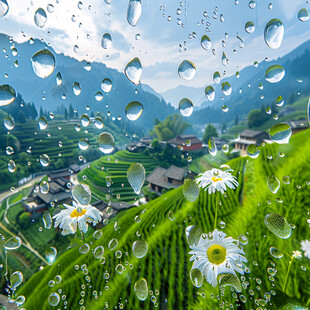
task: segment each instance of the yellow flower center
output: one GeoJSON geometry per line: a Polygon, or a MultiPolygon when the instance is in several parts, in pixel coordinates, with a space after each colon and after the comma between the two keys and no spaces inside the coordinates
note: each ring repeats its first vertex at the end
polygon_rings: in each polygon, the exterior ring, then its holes
{"type": "Polygon", "coordinates": [[[210,247],[209,248],[207,251],[207,255],[209,260],[212,264],[219,265],[223,263],[226,259],[226,249],[220,245],[214,245],[210,247]]]}
{"type": "Polygon", "coordinates": [[[71,213],[70,215],[72,217],[70,218],[77,217],[84,215],[86,213],[86,209],[79,208],[75,208],[71,213]]]}
{"type": "Polygon", "coordinates": [[[212,181],[215,182],[222,181],[222,178],[218,177],[214,177],[216,176],[212,177],[212,181]]]}

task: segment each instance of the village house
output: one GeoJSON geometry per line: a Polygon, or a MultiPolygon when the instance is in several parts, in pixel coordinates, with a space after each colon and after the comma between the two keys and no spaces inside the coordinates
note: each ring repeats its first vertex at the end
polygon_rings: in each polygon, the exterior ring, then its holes
{"type": "Polygon", "coordinates": [[[194,135],[190,134],[188,135],[180,135],[166,142],[168,143],[175,147],[178,147],[180,150],[185,151],[197,151],[202,150],[202,140],[201,140],[194,135]]]}

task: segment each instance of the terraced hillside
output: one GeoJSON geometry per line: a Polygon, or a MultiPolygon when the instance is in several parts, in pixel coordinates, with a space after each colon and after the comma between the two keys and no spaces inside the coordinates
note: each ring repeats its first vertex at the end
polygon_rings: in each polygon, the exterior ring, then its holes
{"type": "MultiPolygon", "coordinates": [[[[116,219],[117,223],[107,225],[102,230],[102,237],[96,240],[90,236],[87,240],[92,249],[86,254],[82,255],[77,247],[71,249],[57,259],[53,265],[46,267],[31,278],[18,292],[27,298],[24,308],[29,309],[52,309],[48,302],[48,295],[57,291],[61,298],[58,308],[77,309],[101,309],[105,308],[144,309],[219,309],[218,292],[218,288],[212,288],[206,281],[200,289],[194,287],[189,276],[191,266],[185,234],[185,228],[189,225],[199,225],[205,233],[213,230],[215,196],[202,191],[196,201],[192,203],[185,200],[181,188],[169,192],[145,205],[131,209],[119,214],[116,219]],[[140,302],[134,292],[134,283],[143,276],[147,281],[150,295],[144,302],[140,302]],[[139,239],[147,240],[148,252],[145,257],[138,259],[132,253],[132,243],[139,239]],[[100,245],[105,248],[104,259],[99,260],[94,257],[93,250],[100,245]],[[57,275],[61,275],[62,281],[51,288],[47,283],[57,275]],[[112,238],[117,238],[118,244],[114,250],[109,250],[108,245],[112,238]],[[124,271],[120,275],[115,269],[124,271]]],[[[270,255],[269,247],[274,246],[289,253],[300,248],[300,240],[310,239],[310,229],[306,219],[310,201],[309,189],[310,173],[310,130],[294,135],[288,145],[268,145],[262,148],[258,159],[240,158],[228,162],[241,185],[235,190],[228,190],[221,200],[218,221],[224,221],[222,231],[235,238],[244,233],[249,242],[243,246],[247,259],[250,272],[244,274],[242,296],[232,293],[230,288],[226,288],[224,297],[219,298],[225,301],[225,308],[236,308],[236,304],[242,304],[242,309],[281,309],[280,303],[285,303],[282,292],[288,264],[288,258],[275,259],[270,255]],[[264,224],[264,216],[272,212],[280,214],[296,227],[288,240],[280,239],[271,233],[264,224]],[[290,177],[290,184],[281,183],[279,191],[275,195],[267,188],[267,179],[273,173],[280,181],[284,175],[290,177]],[[275,268],[271,276],[269,267],[275,268]],[[278,156],[281,151],[285,156],[278,156]]],[[[310,296],[309,275],[310,261],[303,257],[292,264],[286,294],[305,304],[310,296]]]]}
{"type": "Polygon", "coordinates": [[[132,163],[141,163],[144,167],[147,175],[159,164],[157,160],[150,156],[148,152],[138,153],[133,153],[126,151],[120,151],[112,155],[104,156],[93,162],[90,166],[79,173],[79,177],[80,181],[88,184],[95,195],[101,199],[106,200],[106,195],[111,195],[111,200],[132,201],[140,197],[135,194],[127,179],[127,171],[132,163]],[[107,177],[111,177],[111,186],[107,187],[107,177]],[[119,198],[116,197],[119,193],[119,198]]]}

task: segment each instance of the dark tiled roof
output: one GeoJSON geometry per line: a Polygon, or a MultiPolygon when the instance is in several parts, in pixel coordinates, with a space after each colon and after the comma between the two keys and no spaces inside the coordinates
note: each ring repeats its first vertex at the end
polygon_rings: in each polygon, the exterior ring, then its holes
{"type": "Polygon", "coordinates": [[[186,141],[186,140],[190,140],[192,145],[195,144],[202,144],[202,141],[199,139],[194,135],[180,135],[168,141],[169,144],[181,145],[185,145],[186,141]]]}
{"type": "Polygon", "coordinates": [[[50,171],[48,175],[51,179],[61,178],[63,177],[67,177],[71,175],[72,175],[72,174],[69,169],[60,169],[62,170],[50,171]]]}
{"type": "Polygon", "coordinates": [[[71,193],[69,192],[62,191],[54,194],[50,193],[44,194],[43,195],[40,191],[37,195],[37,197],[43,201],[44,203],[49,204],[52,202],[60,202],[65,200],[71,198],[71,193]]]}
{"type": "Polygon", "coordinates": [[[49,184],[49,192],[52,194],[56,193],[62,190],[62,186],[55,182],[51,181],[49,184]]]}
{"type": "Polygon", "coordinates": [[[254,138],[260,135],[264,135],[268,136],[267,135],[265,132],[261,131],[246,129],[244,130],[240,133],[240,137],[243,137],[254,138]]]}
{"type": "Polygon", "coordinates": [[[150,173],[146,180],[148,182],[155,185],[168,189],[172,187],[175,188],[179,187],[178,186],[174,184],[170,183],[166,180],[166,175],[167,169],[160,167],[158,167],[150,173]]]}
{"type": "Polygon", "coordinates": [[[172,165],[166,171],[165,176],[172,179],[180,181],[184,178],[185,173],[185,169],[183,168],[172,165]]]}
{"type": "Polygon", "coordinates": [[[76,173],[80,171],[80,166],[76,164],[72,164],[70,167],[71,170],[75,173],[76,173]]]}
{"type": "Polygon", "coordinates": [[[308,128],[309,126],[308,121],[306,120],[298,120],[296,121],[289,121],[284,123],[287,123],[291,128],[292,129],[297,129],[308,128]]]}

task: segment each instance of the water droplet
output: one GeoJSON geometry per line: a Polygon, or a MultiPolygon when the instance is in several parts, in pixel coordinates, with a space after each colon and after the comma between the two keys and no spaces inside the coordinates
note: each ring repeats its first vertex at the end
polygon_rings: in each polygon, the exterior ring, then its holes
{"type": "Polygon", "coordinates": [[[197,246],[198,243],[202,234],[202,232],[201,228],[195,225],[191,225],[191,226],[186,227],[185,232],[186,232],[186,236],[189,246],[197,246]]]}
{"type": "Polygon", "coordinates": [[[110,34],[108,33],[104,33],[106,34],[103,34],[101,41],[101,45],[104,49],[108,49],[112,47],[112,38],[110,34]]]}
{"type": "Polygon", "coordinates": [[[209,50],[211,47],[211,42],[210,38],[206,35],[203,35],[201,39],[201,45],[205,50],[209,50]]]}
{"type": "Polygon", "coordinates": [[[226,56],[225,52],[223,52],[221,62],[222,60],[222,63],[225,67],[228,63],[228,58],[226,56]]]}
{"type": "Polygon", "coordinates": [[[280,183],[276,176],[274,175],[270,175],[267,180],[267,184],[269,189],[272,193],[276,194],[280,187],[280,183]]]}
{"type": "Polygon", "coordinates": [[[266,24],[264,32],[264,38],[266,43],[270,48],[275,49],[279,48],[281,46],[284,34],[284,27],[282,22],[278,19],[272,19],[266,24]]]}
{"type": "Polygon", "coordinates": [[[103,255],[104,254],[104,250],[103,246],[99,246],[95,248],[94,252],[94,256],[96,259],[100,259],[103,255]]]}
{"type": "Polygon", "coordinates": [[[129,2],[127,12],[127,19],[128,23],[132,26],[136,26],[138,22],[142,12],[142,9],[141,0],[129,0],[129,2]]]}
{"type": "Polygon", "coordinates": [[[243,245],[249,244],[248,243],[248,239],[244,234],[240,234],[238,237],[238,242],[243,245]]]}
{"type": "Polygon", "coordinates": [[[143,111],[143,106],[140,102],[136,101],[132,101],[134,102],[131,102],[126,106],[125,111],[126,116],[129,120],[134,121],[138,119],[141,115],[143,111]]]}
{"type": "Polygon", "coordinates": [[[85,113],[81,116],[80,120],[83,127],[87,127],[90,123],[90,119],[88,115],[85,113]]]}
{"type": "Polygon", "coordinates": [[[211,86],[207,86],[205,89],[205,94],[207,98],[209,101],[213,101],[215,97],[215,92],[213,87],[211,86]]]}
{"type": "Polygon", "coordinates": [[[22,242],[21,238],[20,238],[16,236],[14,237],[13,237],[7,240],[3,246],[4,249],[7,250],[13,250],[17,249],[21,246],[22,242]]]}
{"type": "Polygon", "coordinates": [[[272,65],[266,70],[265,74],[265,78],[268,82],[272,83],[276,83],[280,81],[281,81],[285,74],[285,71],[283,67],[279,65],[272,65]]]}
{"type": "Polygon", "coordinates": [[[11,173],[15,172],[16,168],[16,165],[14,161],[12,160],[11,159],[8,163],[8,171],[11,173]]]}
{"type": "Polygon", "coordinates": [[[42,154],[44,155],[40,155],[40,164],[44,167],[48,166],[50,162],[50,159],[48,155],[46,154],[42,154]]]}
{"type": "Polygon", "coordinates": [[[219,84],[221,80],[221,77],[219,72],[217,70],[213,75],[213,81],[217,84],[219,84]]]}
{"type": "Polygon", "coordinates": [[[270,247],[269,249],[270,253],[274,258],[279,259],[283,257],[283,252],[279,249],[274,247],[270,247]]]}
{"type": "Polygon", "coordinates": [[[56,306],[58,305],[60,301],[60,297],[58,293],[54,292],[55,293],[50,294],[48,298],[48,303],[52,306],[56,306]]]}
{"type": "Polygon", "coordinates": [[[79,96],[81,93],[81,87],[79,83],[78,82],[74,82],[73,87],[73,91],[74,95],[79,96]]]}
{"type": "Polygon", "coordinates": [[[143,301],[147,299],[148,295],[148,288],[147,281],[143,278],[135,282],[134,289],[136,295],[139,300],[143,301]]]}
{"type": "Polygon", "coordinates": [[[115,249],[118,245],[118,240],[115,238],[114,238],[111,240],[110,241],[108,245],[109,250],[111,250],[111,251],[115,249]]]}
{"type": "Polygon", "coordinates": [[[292,230],[292,229],[285,218],[278,214],[272,213],[266,215],[264,221],[267,228],[278,237],[283,239],[287,239],[291,236],[292,230]]]}
{"type": "Polygon", "coordinates": [[[14,302],[18,307],[22,305],[23,305],[26,300],[26,297],[22,295],[18,296],[14,301],[14,302]]]}
{"type": "Polygon", "coordinates": [[[77,203],[83,206],[85,206],[89,204],[91,200],[91,192],[90,188],[86,185],[82,184],[78,184],[74,186],[72,190],[72,195],[74,199],[75,199],[77,203]]]}
{"type": "Polygon", "coordinates": [[[87,254],[89,252],[90,248],[89,244],[85,243],[84,244],[80,246],[79,251],[81,254],[87,254]]]}
{"type": "Polygon", "coordinates": [[[98,138],[98,142],[100,151],[104,153],[104,154],[108,154],[112,152],[113,151],[115,146],[115,142],[113,137],[110,133],[106,132],[104,132],[100,134],[98,138]]]}
{"type": "Polygon", "coordinates": [[[292,132],[291,128],[288,124],[282,123],[278,123],[280,124],[275,125],[270,129],[269,133],[270,139],[279,144],[285,144],[289,143],[290,138],[292,134],[292,132]]]}
{"type": "Polygon", "coordinates": [[[44,228],[46,229],[50,229],[52,225],[52,219],[50,213],[48,211],[44,211],[43,216],[43,220],[44,228]]]}
{"type": "Polygon", "coordinates": [[[16,96],[16,92],[15,92],[14,88],[6,84],[2,85],[0,85],[0,106],[8,105],[14,101],[16,96]]]}
{"type": "Polygon", "coordinates": [[[139,85],[142,73],[142,66],[140,61],[139,58],[135,57],[137,58],[132,59],[126,66],[124,70],[124,72],[126,76],[130,81],[136,85],[139,85]]]}
{"type": "Polygon", "coordinates": [[[245,24],[245,31],[250,34],[254,32],[255,30],[255,26],[253,22],[249,21],[245,24]]]}
{"type": "Polygon", "coordinates": [[[222,88],[222,92],[227,96],[229,96],[231,94],[232,90],[232,88],[229,82],[225,82],[221,84],[222,88]]]}
{"type": "Polygon", "coordinates": [[[237,293],[240,293],[242,290],[241,282],[237,276],[233,274],[227,273],[228,274],[224,274],[220,275],[219,283],[220,287],[231,286],[234,288],[237,293]]]}
{"type": "Polygon", "coordinates": [[[34,19],[35,23],[38,27],[43,28],[47,20],[47,16],[45,10],[41,8],[40,8],[38,9],[37,9],[34,15],[34,19]]]}
{"type": "Polygon", "coordinates": [[[96,240],[101,238],[103,233],[102,232],[101,230],[96,230],[93,234],[93,238],[96,240]]]}
{"type": "Polygon", "coordinates": [[[57,255],[57,249],[54,247],[52,246],[48,248],[45,252],[45,257],[50,265],[53,263],[57,255]]]}
{"type": "Polygon", "coordinates": [[[283,100],[282,96],[278,96],[278,98],[276,100],[276,105],[280,107],[284,105],[284,98],[283,100]]]}
{"type": "Polygon", "coordinates": [[[260,154],[260,150],[259,149],[255,144],[252,144],[247,147],[247,152],[248,156],[250,156],[252,158],[258,158],[259,154],[260,154]]]}
{"type": "Polygon", "coordinates": [[[127,178],[129,182],[135,193],[139,195],[142,187],[144,183],[145,179],[145,170],[142,164],[136,163],[132,163],[127,172],[127,178]]]}
{"type": "Polygon", "coordinates": [[[189,60],[185,60],[179,65],[178,69],[178,73],[181,78],[185,80],[189,80],[193,79],[196,73],[196,68],[194,64],[190,61],[189,60]]]}
{"type": "Polygon", "coordinates": [[[101,85],[102,90],[106,93],[109,93],[111,91],[112,87],[112,81],[108,78],[106,78],[102,80],[101,85]]]}
{"type": "Polygon", "coordinates": [[[78,147],[82,150],[87,150],[89,147],[89,140],[86,138],[81,138],[78,142],[78,147]]]}
{"type": "Polygon", "coordinates": [[[14,272],[13,272],[10,278],[10,288],[12,291],[16,291],[14,290],[22,283],[23,279],[23,275],[20,271],[16,271],[14,272]]]}
{"type": "Polygon", "coordinates": [[[96,128],[98,129],[102,129],[104,125],[103,120],[100,116],[96,116],[94,122],[96,128]]]}
{"type": "Polygon", "coordinates": [[[54,55],[50,51],[46,49],[42,49],[33,55],[31,59],[34,72],[37,76],[41,78],[45,78],[49,76],[54,71],[55,65],[55,59],[54,55]]]}
{"type": "MultiPolygon", "coordinates": [[[[15,122],[14,118],[10,115],[7,115],[4,119],[4,127],[5,125],[6,129],[11,130],[15,127],[15,122]]],[[[1,90],[0,92],[0,99],[1,97],[1,90]]],[[[1,99],[0,101],[0,107],[1,105],[1,99]]]]}
{"type": "Polygon", "coordinates": [[[134,242],[132,246],[132,251],[135,257],[140,258],[144,257],[147,253],[148,249],[148,245],[147,245],[146,241],[142,240],[138,240],[134,242]]]}
{"type": "Polygon", "coordinates": [[[309,21],[309,14],[306,8],[301,9],[298,13],[298,19],[303,22],[307,21],[308,19],[309,21]]]}
{"type": "Polygon", "coordinates": [[[59,87],[62,83],[62,77],[60,72],[59,71],[56,75],[56,83],[59,87]]]}
{"type": "Polygon", "coordinates": [[[11,146],[7,146],[9,147],[6,147],[6,154],[9,155],[10,155],[14,154],[14,151],[12,147],[11,146]]]}
{"type": "Polygon", "coordinates": [[[179,105],[179,111],[184,117],[188,117],[192,114],[193,110],[193,105],[192,101],[187,98],[184,98],[180,100],[179,105]]]}
{"type": "Polygon", "coordinates": [[[249,7],[252,9],[254,9],[256,7],[256,3],[255,0],[251,0],[249,3],[249,7]]]}
{"type": "Polygon", "coordinates": [[[40,129],[41,130],[45,130],[47,128],[48,124],[47,119],[43,116],[39,118],[38,121],[38,125],[40,129]]]}
{"type": "Polygon", "coordinates": [[[0,17],[2,17],[6,15],[9,9],[9,6],[6,0],[0,0],[0,17]]]}
{"type": "Polygon", "coordinates": [[[287,185],[290,184],[290,177],[288,176],[283,176],[282,181],[283,183],[287,185]]]}
{"type": "Polygon", "coordinates": [[[189,201],[192,202],[196,201],[199,195],[199,188],[195,180],[193,180],[189,178],[185,179],[182,189],[184,197],[189,201]]]}
{"type": "Polygon", "coordinates": [[[203,276],[200,270],[196,268],[190,270],[190,278],[193,285],[198,288],[202,286],[203,284],[203,276]]]}
{"type": "Polygon", "coordinates": [[[217,152],[217,148],[215,142],[213,138],[210,138],[208,142],[208,150],[209,152],[212,156],[216,156],[217,152]]]}
{"type": "Polygon", "coordinates": [[[103,95],[99,90],[97,93],[96,91],[95,98],[98,102],[102,100],[103,99],[103,95]]]}

